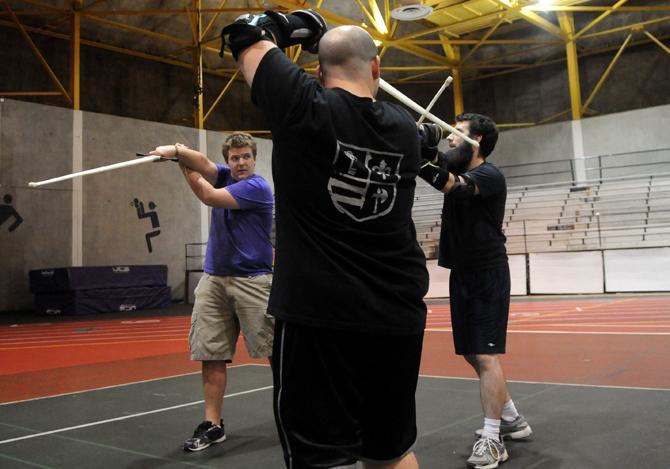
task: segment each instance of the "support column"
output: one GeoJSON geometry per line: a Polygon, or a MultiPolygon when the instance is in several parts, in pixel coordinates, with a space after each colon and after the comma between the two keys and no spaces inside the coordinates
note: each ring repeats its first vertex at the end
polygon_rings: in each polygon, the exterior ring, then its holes
{"type": "Polygon", "coordinates": [[[201,0],[192,0],[192,7],[194,11],[193,23],[194,41],[193,55],[194,93],[193,103],[194,107],[194,126],[199,129],[204,128],[204,113],[203,88],[204,84],[203,79],[202,33],[202,23],[201,0]]]}
{"type": "Polygon", "coordinates": [[[464,112],[464,106],[461,71],[460,68],[452,68],[452,74],[453,82],[452,82],[454,97],[454,112],[456,116],[464,112]]]}
{"type": "Polygon", "coordinates": [[[582,111],[581,96],[579,76],[578,60],[575,37],[575,31],[573,17],[571,13],[561,12],[557,12],[559,22],[563,31],[567,38],[566,43],[566,52],[569,84],[571,108],[572,119],[577,120],[582,118],[582,111]]]}
{"type": "MultiPolygon", "coordinates": [[[[461,69],[457,66],[451,67],[451,73],[453,80],[452,85],[454,100],[454,114],[457,115],[464,112],[464,105],[462,83],[461,69]]],[[[460,64],[461,59],[460,47],[452,45],[446,36],[440,36],[443,48],[448,59],[454,64],[460,64]]]]}
{"type": "MultiPolygon", "coordinates": [[[[200,207],[200,242],[204,243],[208,242],[210,219],[210,208],[201,202],[200,207]]],[[[206,155],[208,154],[207,141],[207,132],[203,129],[198,129],[198,147],[200,152],[206,155]]],[[[202,256],[206,255],[203,249],[202,256]]]]}
{"type": "Polygon", "coordinates": [[[582,120],[573,120],[571,123],[573,150],[573,180],[577,183],[587,180],[585,161],[584,159],[584,150],[582,126],[582,120]]]}
{"type": "MultiPolygon", "coordinates": [[[[72,233],[71,250],[71,266],[83,266],[83,178],[73,178],[72,183],[72,222],[71,229],[72,233]]],[[[79,110],[73,110],[72,140],[72,172],[82,171],[83,167],[83,113],[79,110]]]]}
{"type": "Polygon", "coordinates": [[[70,45],[70,83],[69,90],[72,101],[72,106],[74,110],[80,110],[80,64],[81,26],[81,17],[79,11],[82,4],[81,0],[73,0],[72,5],[73,10],[72,23],[72,31],[70,45]]]}

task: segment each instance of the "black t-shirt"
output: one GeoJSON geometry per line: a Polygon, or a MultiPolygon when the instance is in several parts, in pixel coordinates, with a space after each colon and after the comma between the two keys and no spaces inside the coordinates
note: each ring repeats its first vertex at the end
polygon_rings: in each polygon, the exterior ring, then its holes
{"type": "Polygon", "coordinates": [[[262,109],[270,123],[273,137],[273,157],[272,166],[276,200],[276,263],[268,311],[282,320],[315,326],[349,330],[404,334],[420,333],[425,327],[426,308],[423,299],[429,282],[424,256],[417,242],[411,211],[420,161],[418,135],[415,122],[407,111],[400,106],[355,96],[340,88],[328,89],[295,65],[277,48],[263,56],[252,83],[252,101],[262,109]]]}
{"type": "Polygon", "coordinates": [[[452,269],[463,270],[481,270],[505,264],[507,260],[505,245],[506,238],[502,230],[507,192],[505,178],[501,171],[491,163],[484,163],[463,175],[472,180],[479,189],[479,194],[467,199],[460,199],[446,194],[443,207],[438,265],[452,269]]]}

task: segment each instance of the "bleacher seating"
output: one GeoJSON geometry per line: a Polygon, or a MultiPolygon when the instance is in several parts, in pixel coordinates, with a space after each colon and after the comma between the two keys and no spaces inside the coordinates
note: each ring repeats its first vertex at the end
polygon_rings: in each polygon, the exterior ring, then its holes
{"type": "MultiPolygon", "coordinates": [[[[510,254],[533,252],[568,251],[597,249],[646,247],[670,245],[670,172],[651,175],[637,175],[598,180],[583,181],[578,184],[571,181],[509,188],[503,228],[507,238],[507,249],[510,254]]],[[[427,193],[416,196],[413,216],[417,230],[417,238],[428,258],[435,258],[440,232],[440,219],[443,197],[438,193],[427,193]]]]}

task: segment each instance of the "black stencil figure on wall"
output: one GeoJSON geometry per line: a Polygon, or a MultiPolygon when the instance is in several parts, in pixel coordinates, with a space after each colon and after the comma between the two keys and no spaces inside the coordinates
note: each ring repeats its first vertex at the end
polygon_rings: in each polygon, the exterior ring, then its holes
{"type": "Polygon", "coordinates": [[[0,226],[4,224],[8,220],[11,218],[14,218],[14,222],[9,226],[8,231],[11,232],[15,230],[23,221],[23,219],[12,205],[13,197],[9,194],[5,194],[3,198],[3,203],[0,207],[0,226]]]}
{"type": "Polygon", "coordinates": [[[160,232],[160,226],[158,215],[156,211],[155,212],[156,205],[153,201],[149,201],[148,205],[149,211],[145,211],[144,203],[135,198],[132,204],[137,210],[138,219],[150,218],[153,231],[146,233],[145,238],[149,254],[153,252],[151,241],[151,238],[158,236],[160,232]]]}

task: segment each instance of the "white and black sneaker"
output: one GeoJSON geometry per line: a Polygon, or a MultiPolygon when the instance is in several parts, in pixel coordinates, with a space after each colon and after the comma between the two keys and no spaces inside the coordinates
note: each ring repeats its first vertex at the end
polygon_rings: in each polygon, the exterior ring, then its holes
{"type": "Polygon", "coordinates": [[[498,468],[499,464],[505,462],[509,457],[504,444],[500,440],[488,437],[481,437],[473,446],[472,454],[466,462],[468,468],[473,469],[493,469],[498,468]]]}
{"type": "Polygon", "coordinates": [[[204,421],[198,425],[191,438],[187,439],[184,444],[184,450],[193,452],[203,450],[215,443],[223,442],[226,438],[223,421],[222,419],[219,426],[215,425],[209,421],[204,421]]]}
{"type": "MultiPolygon", "coordinates": [[[[512,421],[508,421],[504,419],[501,419],[500,430],[500,435],[501,439],[518,440],[527,438],[531,436],[533,432],[525,417],[523,415],[519,414],[516,419],[512,421]]],[[[480,438],[484,430],[480,428],[475,431],[475,437],[480,438]]]]}

